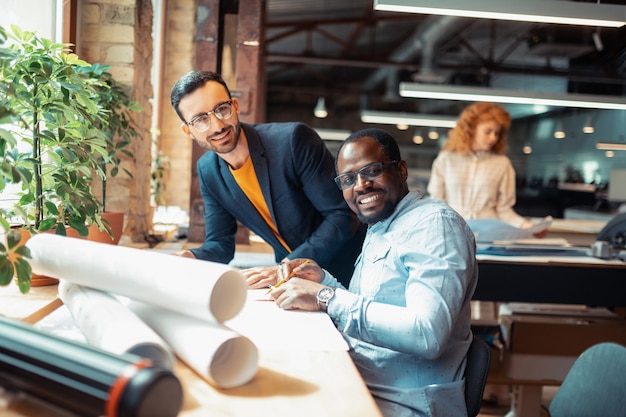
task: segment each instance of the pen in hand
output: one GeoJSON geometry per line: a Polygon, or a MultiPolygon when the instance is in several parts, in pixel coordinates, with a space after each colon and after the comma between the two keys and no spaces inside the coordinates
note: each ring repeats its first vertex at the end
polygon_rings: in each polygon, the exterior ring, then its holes
{"type": "MultiPolygon", "coordinates": [[[[295,275],[295,268],[287,275],[287,276],[283,278],[273,286],[270,286],[267,292],[266,291],[266,295],[283,284],[295,275]]],[[[309,258],[302,263],[296,267],[297,268],[303,265],[310,263],[310,262],[309,258]]]]}

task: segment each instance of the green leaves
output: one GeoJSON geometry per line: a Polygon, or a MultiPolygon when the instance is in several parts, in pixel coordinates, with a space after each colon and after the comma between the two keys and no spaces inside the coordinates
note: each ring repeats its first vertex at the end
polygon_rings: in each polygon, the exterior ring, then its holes
{"type": "Polygon", "coordinates": [[[99,217],[98,200],[92,193],[90,182],[94,174],[102,177],[106,175],[100,167],[100,161],[110,162],[106,136],[98,127],[97,123],[101,110],[98,104],[98,89],[103,83],[89,76],[88,70],[92,66],[69,51],[69,45],[58,44],[12,25],[9,35],[13,42],[9,47],[14,53],[9,61],[5,61],[0,68],[0,84],[4,79],[11,87],[7,87],[8,97],[4,106],[13,117],[14,130],[10,133],[22,143],[29,143],[33,148],[29,151],[22,151],[19,167],[15,171],[0,164],[0,171],[13,180],[19,178],[23,184],[19,205],[34,204],[34,209],[23,208],[15,213],[28,216],[22,220],[27,224],[34,224],[36,229],[49,230],[51,221],[66,223],[64,218],[48,209],[46,201],[52,202],[65,213],[80,213],[83,206],[97,208],[88,212],[99,217]],[[33,174],[25,176],[26,169],[33,174]],[[30,162],[30,167],[26,168],[26,162],[30,162]]]}
{"type": "Polygon", "coordinates": [[[19,290],[23,293],[27,293],[30,288],[30,280],[32,276],[32,269],[27,259],[31,258],[30,250],[22,243],[20,244],[22,237],[20,234],[14,231],[9,231],[6,235],[7,246],[0,242],[0,285],[8,285],[14,277],[17,277],[19,290]]]}
{"type": "MultiPolygon", "coordinates": [[[[0,131],[0,192],[10,183],[21,184],[16,205],[6,211],[0,211],[0,225],[7,230],[9,218],[20,219],[28,227],[36,231],[52,231],[65,236],[68,225],[84,237],[88,234],[87,225],[96,224],[102,226],[103,222],[100,214],[104,207],[92,191],[91,182],[98,177],[106,179],[106,165],[112,165],[111,175],[117,174],[122,155],[133,156],[129,149],[133,139],[141,138],[135,128],[131,112],[140,110],[137,104],[129,98],[123,86],[119,85],[107,71],[108,66],[90,64],[70,52],[69,45],[56,43],[13,25],[9,31],[0,26],[0,121],[3,125],[0,131]],[[11,40],[10,45],[4,45],[7,39],[11,40]]],[[[20,289],[28,291],[30,267],[25,249],[15,249],[8,243],[0,248],[0,285],[8,283],[13,275],[17,276],[20,289]]]]}

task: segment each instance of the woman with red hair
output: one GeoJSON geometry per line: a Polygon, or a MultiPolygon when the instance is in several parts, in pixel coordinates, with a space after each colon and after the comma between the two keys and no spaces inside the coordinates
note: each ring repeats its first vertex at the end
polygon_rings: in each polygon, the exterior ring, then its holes
{"type": "Polygon", "coordinates": [[[507,149],[506,136],[511,124],[510,114],[502,107],[493,103],[477,102],[464,109],[459,118],[455,127],[450,131],[449,138],[433,163],[428,189],[429,196],[446,202],[467,220],[477,219],[496,218],[514,227],[525,228],[532,226],[531,222],[518,214],[513,209],[515,202],[515,172],[510,160],[505,154],[507,149]]]}

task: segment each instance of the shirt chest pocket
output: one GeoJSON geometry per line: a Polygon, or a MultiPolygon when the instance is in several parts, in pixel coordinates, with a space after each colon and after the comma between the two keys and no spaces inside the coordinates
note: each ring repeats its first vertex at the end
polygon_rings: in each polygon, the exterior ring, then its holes
{"type": "Polygon", "coordinates": [[[369,248],[363,255],[363,262],[364,266],[361,287],[363,294],[371,298],[375,298],[380,289],[381,283],[383,283],[389,273],[389,267],[391,248],[389,245],[379,245],[375,248],[369,248]]]}

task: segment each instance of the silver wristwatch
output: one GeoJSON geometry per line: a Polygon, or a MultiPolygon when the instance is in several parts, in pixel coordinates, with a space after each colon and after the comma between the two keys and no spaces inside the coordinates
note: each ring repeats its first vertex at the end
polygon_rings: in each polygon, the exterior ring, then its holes
{"type": "Polygon", "coordinates": [[[327,310],[329,301],[334,297],[335,293],[335,288],[326,286],[320,289],[317,293],[317,302],[318,308],[322,311],[326,312],[327,310]]]}

